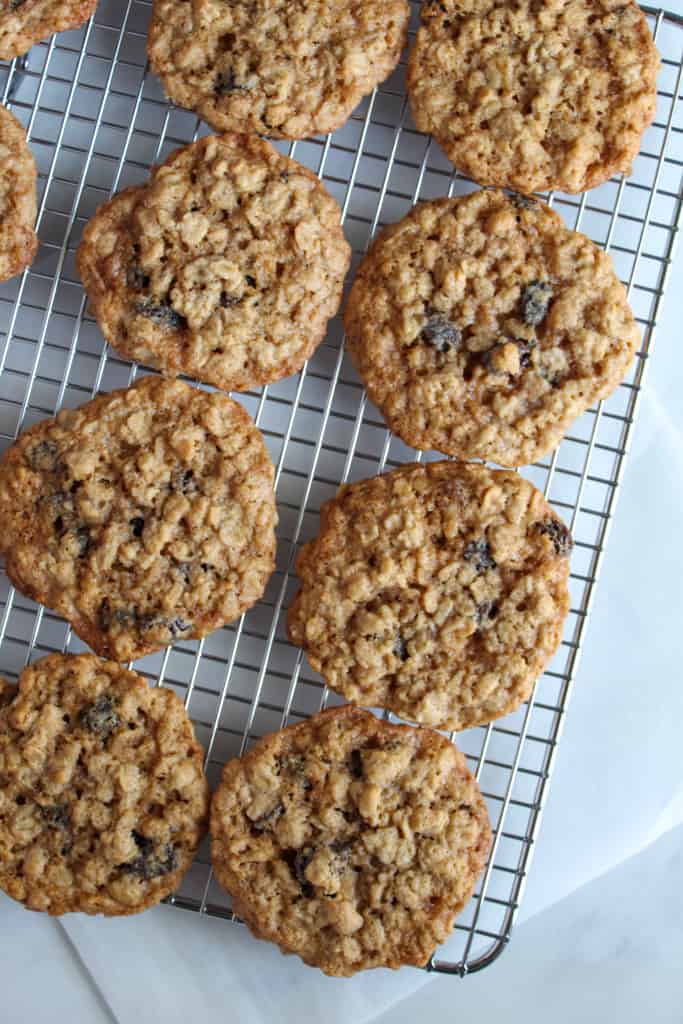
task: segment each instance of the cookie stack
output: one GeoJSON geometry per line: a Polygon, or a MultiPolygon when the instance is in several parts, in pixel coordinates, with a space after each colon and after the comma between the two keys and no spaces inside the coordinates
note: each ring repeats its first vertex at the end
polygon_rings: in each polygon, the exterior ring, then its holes
{"type": "MultiPolygon", "coordinates": [[[[485,801],[460,752],[433,729],[459,730],[488,723],[525,702],[560,643],[569,605],[570,531],[533,485],[511,470],[550,453],[576,417],[619,385],[640,341],[627,297],[608,256],[530,192],[554,188],[580,192],[627,168],[654,113],[658,58],[643,16],[633,0],[445,0],[422,5],[422,23],[409,61],[408,83],[416,125],[438,138],[456,167],[491,189],[421,204],[379,236],[357,271],[344,316],[349,352],[371,399],[404,442],[461,459],[414,464],[344,487],[321,511],[319,535],[298,554],[300,589],[289,610],[288,634],[329,686],[352,703],[266,737],[225,768],[210,811],[214,871],[252,931],[332,975],[348,975],[364,968],[426,963],[473,892],[492,843],[485,801]],[[393,725],[354,705],[386,708],[419,727],[393,725]]],[[[139,911],[171,893],[190,864],[210,817],[202,757],[182,704],[118,664],[230,623],[261,598],[275,563],[274,470],[260,431],[233,399],[170,379],[182,373],[223,390],[243,391],[287,377],[303,367],[339,307],[350,258],[337,204],[314,175],[255,135],[297,139],[341,126],[359,99],[394,70],[405,41],[409,11],[406,0],[257,0],[248,4],[154,0],[148,55],[171,97],[222,131],[176,151],[142,184],[112,197],[88,223],[78,253],[79,273],[104,336],[120,354],[163,372],[27,430],[0,462],[1,548],[10,580],[24,593],[61,613],[98,655],[54,655],[24,670],[16,688],[0,683],[0,887],[33,909],[113,914],[139,911]]],[[[0,276],[15,273],[33,258],[34,170],[20,129],[3,110],[0,132],[8,153],[0,250],[0,276]]],[[[39,23],[28,2],[0,30],[29,42],[39,23]]]]}

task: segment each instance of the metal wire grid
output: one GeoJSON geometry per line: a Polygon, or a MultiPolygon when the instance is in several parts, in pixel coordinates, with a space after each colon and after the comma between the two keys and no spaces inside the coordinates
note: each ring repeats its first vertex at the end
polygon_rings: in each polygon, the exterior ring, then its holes
{"type": "MultiPolygon", "coordinates": [[[[430,969],[463,975],[489,964],[506,944],[520,899],[608,529],[673,250],[681,204],[683,121],[680,107],[683,19],[661,10],[646,8],[663,59],[657,116],[628,180],[617,179],[581,197],[548,196],[568,222],[610,250],[643,331],[643,345],[631,375],[609,400],[587,411],[550,458],[524,470],[571,526],[575,539],[571,578],[572,606],[561,648],[525,706],[499,722],[461,734],[458,739],[485,793],[495,832],[492,856],[477,892],[457,923],[452,937],[431,961],[430,969]]],[[[145,0],[105,1],[87,26],[34,47],[27,60],[0,65],[1,98],[26,125],[39,168],[39,256],[22,277],[0,286],[0,442],[6,448],[24,428],[66,406],[80,405],[99,391],[130,384],[139,370],[108,349],[88,314],[73,259],[82,228],[97,206],[114,192],[146,179],[149,166],[206,130],[192,114],[169,106],[145,62],[145,34],[150,8],[145,0]]],[[[263,600],[237,622],[198,642],[182,642],[135,665],[154,682],[171,687],[183,698],[206,750],[206,769],[214,784],[226,759],[242,752],[259,736],[337,701],[284,636],[284,613],[294,589],[293,564],[298,546],[316,533],[319,507],[343,481],[363,478],[415,458],[415,453],[387,431],[345,357],[340,322],[335,320],[323,344],[296,377],[238,397],[262,429],[275,464],[280,523],[277,567],[263,600]]],[[[345,127],[328,137],[279,147],[316,171],[339,201],[356,264],[379,227],[404,215],[416,200],[471,190],[429,139],[414,130],[406,105],[402,66],[364,102],[345,127]]],[[[63,621],[17,593],[3,576],[0,586],[0,672],[14,679],[26,663],[53,650],[84,650],[63,621]]],[[[213,881],[206,844],[170,904],[233,920],[228,897],[213,881]]]]}

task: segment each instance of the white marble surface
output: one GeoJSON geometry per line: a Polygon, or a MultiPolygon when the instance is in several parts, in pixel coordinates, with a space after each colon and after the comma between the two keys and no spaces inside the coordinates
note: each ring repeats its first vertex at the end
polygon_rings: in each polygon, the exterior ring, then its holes
{"type": "MultiPolygon", "coordinates": [[[[509,948],[493,967],[469,979],[435,978],[418,971],[380,972],[347,981],[328,980],[225,923],[161,907],[131,920],[103,921],[72,915],[59,924],[29,913],[0,897],[0,1020],[5,1024],[116,1021],[122,1023],[216,1021],[353,1024],[472,1019],[481,1024],[497,1021],[564,1021],[679,1022],[683,1021],[683,784],[681,780],[680,724],[683,720],[681,582],[683,575],[680,510],[683,505],[683,408],[679,334],[683,316],[683,250],[676,259],[636,431],[556,765],[545,815],[515,933],[509,948]]],[[[683,0],[671,5],[683,13],[683,0]]]]}

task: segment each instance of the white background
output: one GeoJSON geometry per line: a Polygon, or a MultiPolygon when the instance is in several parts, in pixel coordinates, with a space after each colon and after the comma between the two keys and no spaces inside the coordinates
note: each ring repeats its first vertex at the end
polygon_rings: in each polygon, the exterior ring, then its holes
{"type": "MultiPolygon", "coordinates": [[[[244,929],[162,907],[135,918],[109,921],[71,915],[59,923],[28,912],[0,896],[0,1020],[8,1024],[74,1021],[131,1024],[229,1019],[241,1022],[403,1022],[452,1020],[547,1022],[682,1022],[683,1018],[683,778],[682,577],[683,418],[680,326],[683,322],[683,251],[679,251],[672,273],[615,517],[524,900],[511,944],[494,966],[468,979],[432,977],[418,971],[376,972],[346,981],[329,980],[249,936],[244,929]]],[[[669,5],[683,12],[683,0],[669,5]]]]}

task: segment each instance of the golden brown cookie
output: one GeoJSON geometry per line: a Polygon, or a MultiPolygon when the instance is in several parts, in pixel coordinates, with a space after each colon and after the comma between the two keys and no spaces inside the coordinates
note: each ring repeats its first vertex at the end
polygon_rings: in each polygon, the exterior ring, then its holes
{"type": "Polygon", "coordinates": [[[641,136],[654,117],[659,58],[644,15],[633,0],[438,0],[421,3],[422,24],[409,60],[408,83],[414,120],[419,130],[432,133],[458,169],[482,184],[504,186],[527,192],[557,188],[570,193],[585,191],[609,179],[616,172],[629,173],[632,160],[638,153],[641,136]]]}
{"type": "Polygon", "coordinates": [[[257,133],[277,138],[299,138],[332,131],[344,124],[361,98],[388,76],[397,64],[407,36],[410,9],[407,0],[325,0],[236,0],[228,4],[215,0],[155,0],[147,45],[150,62],[172,101],[196,112],[217,130],[257,133]]]}
{"type": "Polygon", "coordinates": [[[298,370],[325,336],[328,319],[338,311],[351,252],[340,225],[340,208],[311,171],[279,154],[270,144],[253,136],[209,136],[179,150],[153,172],[147,185],[127,190],[101,206],[87,226],[78,253],[78,269],[95,315],[106,339],[125,356],[156,367],[168,374],[184,373],[227,390],[245,390],[286,377],[298,370]]]}
{"type": "Polygon", "coordinates": [[[330,975],[348,976],[367,968],[425,964],[438,944],[448,938],[455,916],[468,902],[489,853],[491,832],[485,803],[461,753],[439,733],[381,722],[370,713],[347,705],[320,713],[309,720],[263,738],[245,756],[227,763],[211,809],[212,861],[217,880],[230,892],[234,911],[244,919],[256,937],[269,940],[330,975]]]}
{"type": "Polygon", "coordinates": [[[176,889],[192,861],[206,827],[210,795],[202,766],[203,754],[181,701],[168,689],[149,687],[139,675],[95,656],[52,654],[23,670],[16,690],[4,682],[0,711],[0,889],[29,908],[56,915],[75,911],[113,915],[133,914],[159,902],[176,889]]]}
{"type": "Polygon", "coordinates": [[[79,636],[98,653],[122,661],[136,658],[181,639],[199,638],[233,619],[259,599],[274,567],[276,510],[273,492],[273,467],[261,435],[241,406],[223,394],[210,394],[180,382],[147,376],[128,389],[114,392],[28,429],[0,461],[0,547],[10,579],[22,592],[64,615],[79,636]]]}
{"type": "Polygon", "coordinates": [[[436,450],[465,459],[481,458],[512,467],[536,461],[556,447],[570,424],[597,400],[608,396],[625,376],[639,343],[639,333],[623,286],[614,273],[611,257],[582,234],[569,230],[555,210],[532,198],[483,189],[465,197],[418,204],[405,219],[382,232],[358,270],[345,312],[348,350],[373,402],[379,407],[391,429],[412,447],[436,450]]]}
{"type": "Polygon", "coordinates": [[[4,106],[0,106],[0,281],[8,280],[33,262],[38,246],[38,240],[34,228],[37,213],[36,184],[37,173],[34,159],[28,145],[24,128],[4,106]]]}
{"type": "Polygon", "coordinates": [[[98,0],[0,0],[0,59],[7,60],[25,54],[35,43],[48,39],[52,34],[79,27],[94,13],[98,0]]]}
{"type": "Polygon", "coordinates": [[[535,487],[516,473],[474,465],[446,461],[409,465],[386,474],[346,486],[322,508],[319,536],[302,548],[296,565],[301,587],[289,611],[288,626],[291,641],[304,648],[312,666],[333,689],[357,704],[386,707],[404,718],[440,728],[460,730],[491,721],[523,703],[561,641],[563,624],[570,606],[568,579],[572,536],[535,487]]]}

